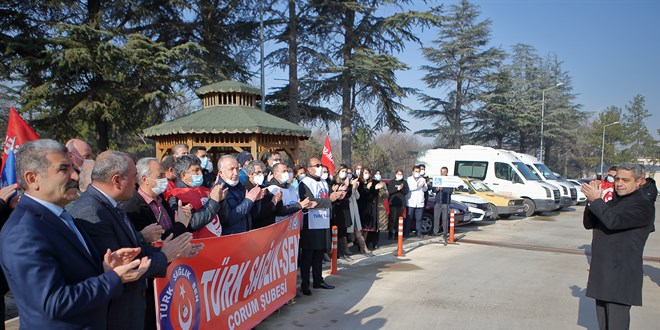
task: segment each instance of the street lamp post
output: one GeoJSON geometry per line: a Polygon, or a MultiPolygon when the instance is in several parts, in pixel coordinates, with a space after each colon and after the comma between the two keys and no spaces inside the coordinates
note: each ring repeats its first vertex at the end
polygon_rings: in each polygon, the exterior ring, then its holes
{"type": "Polygon", "coordinates": [[[605,133],[605,128],[612,125],[619,124],[619,121],[617,121],[603,126],[602,140],[601,155],[600,171],[601,179],[603,178],[603,174],[604,158],[604,153],[605,133]]]}
{"type": "Polygon", "coordinates": [[[544,123],[545,101],[545,92],[551,90],[560,86],[563,85],[563,81],[556,84],[556,85],[546,89],[542,90],[542,107],[541,128],[541,132],[540,153],[540,161],[542,162],[545,160],[543,159],[544,153],[544,123]]]}

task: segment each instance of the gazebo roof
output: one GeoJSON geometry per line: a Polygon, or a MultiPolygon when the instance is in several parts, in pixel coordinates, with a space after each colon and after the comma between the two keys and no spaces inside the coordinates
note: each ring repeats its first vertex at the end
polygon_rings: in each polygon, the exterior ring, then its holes
{"type": "Polygon", "coordinates": [[[198,88],[195,92],[199,97],[211,93],[239,92],[257,95],[257,100],[261,95],[261,90],[253,86],[243,83],[235,81],[226,80],[219,82],[215,83],[198,88]]]}
{"type": "MultiPolygon", "coordinates": [[[[200,133],[215,134],[223,133],[228,134],[252,134],[252,133],[309,137],[312,132],[308,129],[252,107],[238,106],[215,106],[205,108],[186,116],[144,129],[145,137],[151,137],[180,134],[200,133]]],[[[196,90],[199,95],[201,89],[217,85],[213,84],[196,90]]],[[[248,85],[240,88],[256,89],[248,85]]]]}

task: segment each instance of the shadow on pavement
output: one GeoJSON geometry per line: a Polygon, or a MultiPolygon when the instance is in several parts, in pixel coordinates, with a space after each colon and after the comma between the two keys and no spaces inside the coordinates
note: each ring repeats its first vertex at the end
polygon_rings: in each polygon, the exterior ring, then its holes
{"type": "Polygon", "coordinates": [[[356,308],[376,281],[380,279],[383,272],[400,272],[409,271],[418,266],[404,262],[410,259],[398,258],[387,255],[382,255],[377,257],[369,258],[349,268],[345,268],[335,275],[328,275],[326,279],[328,283],[337,286],[332,290],[312,289],[312,296],[304,296],[295,299],[295,304],[283,306],[279,312],[271,315],[254,329],[325,329],[379,329],[386,328],[387,319],[378,317],[371,318],[384,309],[382,305],[369,306],[365,308],[361,306],[356,308]],[[342,315],[341,319],[336,316],[339,311],[342,315]]]}
{"type": "Polygon", "coordinates": [[[650,280],[660,287],[660,268],[657,268],[647,264],[643,264],[643,272],[645,276],[649,277],[650,280]]]}
{"type": "Polygon", "coordinates": [[[598,325],[596,317],[595,303],[594,300],[585,296],[586,290],[576,285],[569,286],[572,296],[579,298],[579,306],[577,323],[576,324],[583,327],[587,329],[598,329],[598,325]]]}

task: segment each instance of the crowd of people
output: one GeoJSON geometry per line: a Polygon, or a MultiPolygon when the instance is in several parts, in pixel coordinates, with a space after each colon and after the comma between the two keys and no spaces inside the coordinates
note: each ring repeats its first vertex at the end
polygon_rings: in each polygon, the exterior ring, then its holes
{"type": "MultiPolygon", "coordinates": [[[[406,179],[403,168],[396,171],[393,180],[383,180],[380,171],[358,164],[337,166],[333,173],[317,158],[310,158],[300,167],[289,166],[278,151],[269,153],[264,160],[255,160],[249,152],[220,156],[215,167],[204,146],[175,145],[162,159],[147,157],[139,159],[121,151],[103,151],[96,158],[87,142],[73,139],[64,145],[54,140],[43,139],[25,143],[15,152],[17,183],[0,189],[0,214],[3,226],[0,236],[1,290],[13,292],[21,319],[21,328],[96,329],[156,329],[153,278],[166,276],[169,263],[179,258],[194,258],[203,248],[203,244],[194,244],[191,239],[237,234],[275,224],[302,209],[299,262],[302,294],[312,296],[312,289],[335,289],[322,276],[322,264],[329,251],[331,226],[338,227],[339,256],[350,260],[352,253],[371,254],[379,245],[380,232],[386,231],[389,240],[397,238],[398,218],[405,215],[403,237],[422,236],[421,219],[430,192],[435,192],[434,235],[446,235],[452,188],[431,186],[423,164],[415,165],[406,179]]],[[[641,249],[651,227],[647,223],[650,203],[638,202],[658,193],[647,192],[643,173],[637,166],[626,165],[613,170],[615,198],[611,206],[629,209],[634,205],[641,209],[639,225],[613,217],[610,209],[604,207],[609,187],[603,183],[582,186],[590,202],[585,211],[585,227],[594,230],[592,273],[602,264],[606,268],[611,261],[601,250],[601,240],[615,239],[612,230],[626,241],[639,230],[643,237],[634,242],[635,259],[641,259],[641,249]]],[[[595,275],[590,277],[587,294],[603,305],[598,319],[610,317],[611,302],[627,305],[639,303],[637,295],[618,301],[618,292],[608,295],[610,283],[595,275]]],[[[612,312],[614,322],[626,322],[626,308],[621,312],[612,312]]],[[[636,263],[632,277],[639,278],[636,263]]],[[[636,283],[633,292],[642,291],[636,283]]],[[[442,168],[441,175],[447,175],[447,168],[442,168]]]]}
{"type": "Polygon", "coordinates": [[[25,143],[15,151],[17,183],[0,189],[0,214],[3,226],[0,238],[1,290],[5,293],[12,290],[21,318],[21,328],[64,328],[156,329],[152,278],[166,276],[168,266],[174,259],[195,257],[204,246],[190,240],[241,233],[268,226],[302,210],[299,262],[302,294],[312,295],[311,289],[334,289],[322,278],[321,269],[330,247],[330,228],[337,225],[340,257],[349,259],[352,253],[372,254],[370,250],[379,249],[379,233],[387,230],[389,240],[396,237],[399,218],[408,207],[404,237],[412,233],[411,221],[417,221],[416,235],[421,236],[419,210],[423,210],[429,182],[420,166],[415,166],[405,180],[403,170],[397,170],[394,180],[383,181],[380,172],[359,164],[352,167],[340,164],[333,173],[316,158],[307,159],[304,165],[296,167],[286,164],[279,152],[269,153],[263,161],[254,159],[249,152],[220,156],[215,166],[203,146],[176,145],[160,159],[149,157],[139,159],[122,151],[104,151],[95,157],[91,147],[84,141],[73,139],[64,145],[54,140],[43,139],[25,143]]]}

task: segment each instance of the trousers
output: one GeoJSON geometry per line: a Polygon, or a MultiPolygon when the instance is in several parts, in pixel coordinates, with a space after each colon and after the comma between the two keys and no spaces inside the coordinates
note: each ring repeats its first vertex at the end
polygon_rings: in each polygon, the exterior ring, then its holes
{"type": "Polygon", "coordinates": [[[630,319],[630,305],[625,305],[596,299],[596,308],[597,318],[599,325],[599,329],[604,330],[614,330],[612,329],[620,330],[629,329],[630,319]]]}
{"type": "Polygon", "coordinates": [[[309,289],[310,285],[310,267],[311,269],[313,283],[317,285],[323,283],[322,270],[322,265],[323,255],[325,251],[324,249],[302,249],[300,256],[301,280],[301,289],[309,289]]]}

